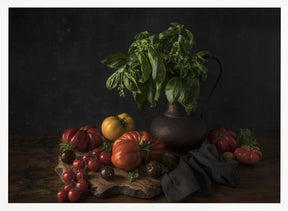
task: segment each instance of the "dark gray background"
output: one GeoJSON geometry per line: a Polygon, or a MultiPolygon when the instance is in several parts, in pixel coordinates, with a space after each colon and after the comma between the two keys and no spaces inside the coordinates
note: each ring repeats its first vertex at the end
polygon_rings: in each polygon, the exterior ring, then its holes
{"type": "MultiPolygon", "coordinates": [[[[106,89],[105,84],[106,80],[113,71],[100,63],[102,59],[111,54],[118,52],[126,52],[136,33],[147,30],[153,33],[158,33],[167,28],[170,22],[178,22],[184,25],[193,32],[196,42],[196,50],[208,50],[222,61],[224,69],[224,74],[210,102],[206,116],[208,129],[222,125],[237,132],[239,128],[247,127],[258,133],[279,133],[280,127],[280,9],[275,8],[233,9],[210,8],[200,9],[181,8],[175,9],[170,8],[160,9],[144,8],[132,9],[94,8],[84,9],[49,9],[9,8],[9,134],[61,134],[66,128],[92,124],[100,128],[101,122],[105,117],[123,112],[127,112],[135,118],[138,131],[144,129],[149,130],[149,123],[156,114],[163,112],[166,106],[166,100],[161,101],[158,107],[152,109],[148,108],[146,114],[141,113],[130,95],[124,98],[120,98],[116,90],[110,91],[106,89]]],[[[218,73],[218,67],[216,63],[211,61],[208,65],[209,71],[209,81],[202,83],[198,113],[205,103],[210,88],[218,73]]]]}

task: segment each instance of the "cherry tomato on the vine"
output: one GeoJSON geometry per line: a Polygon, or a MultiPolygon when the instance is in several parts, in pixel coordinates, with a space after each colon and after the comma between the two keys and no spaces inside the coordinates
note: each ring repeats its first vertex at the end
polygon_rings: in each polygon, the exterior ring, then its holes
{"type": "Polygon", "coordinates": [[[76,183],[76,188],[78,189],[80,193],[84,193],[88,191],[89,187],[89,183],[85,180],[81,179],[76,183]]]}
{"type": "Polygon", "coordinates": [[[92,171],[100,171],[101,167],[101,164],[99,160],[95,159],[90,159],[88,163],[88,168],[92,171]]]}
{"type": "Polygon", "coordinates": [[[111,159],[112,154],[107,152],[102,152],[100,155],[99,159],[102,164],[105,165],[111,165],[112,164],[111,159]]]}
{"type": "Polygon", "coordinates": [[[80,192],[75,188],[73,188],[69,190],[68,193],[68,197],[71,202],[75,202],[79,200],[81,196],[80,192]]]}
{"type": "Polygon", "coordinates": [[[86,170],[84,169],[79,169],[76,174],[76,180],[83,179],[87,179],[88,178],[88,174],[86,170]]]}
{"type": "Polygon", "coordinates": [[[64,187],[64,191],[65,189],[68,193],[68,191],[76,186],[76,183],[74,181],[70,181],[72,182],[68,182],[64,187]]]}
{"type": "Polygon", "coordinates": [[[69,182],[74,180],[75,178],[75,173],[71,171],[67,171],[63,173],[62,177],[64,182],[69,182]]]}
{"type": "Polygon", "coordinates": [[[57,193],[57,197],[59,201],[63,202],[67,200],[68,198],[68,194],[67,190],[61,190],[57,193]]]}
{"type": "Polygon", "coordinates": [[[73,167],[75,171],[76,169],[76,171],[80,169],[85,168],[85,163],[82,158],[78,158],[80,159],[75,159],[73,162],[73,167]]]}

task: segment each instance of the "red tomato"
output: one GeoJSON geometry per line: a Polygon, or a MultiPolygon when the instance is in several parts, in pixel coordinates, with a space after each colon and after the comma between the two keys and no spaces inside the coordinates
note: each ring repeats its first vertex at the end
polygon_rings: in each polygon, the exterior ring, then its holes
{"type": "Polygon", "coordinates": [[[102,164],[105,165],[111,165],[112,164],[111,159],[112,154],[107,152],[102,152],[100,155],[99,159],[102,164]]]}
{"type": "Polygon", "coordinates": [[[87,165],[92,156],[91,157],[91,153],[85,153],[82,157],[83,161],[84,159],[85,165],[87,165]]]}
{"type": "Polygon", "coordinates": [[[65,190],[61,190],[57,193],[57,197],[59,201],[63,202],[67,200],[68,198],[68,192],[65,190]]]}
{"type": "Polygon", "coordinates": [[[99,160],[95,159],[90,159],[88,163],[88,168],[92,171],[100,171],[101,167],[101,164],[99,160]]]}
{"type": "Polygon", "coordinates": [[[236,135],[233,131],[229,130],[227,130],[223,127],[220,128],[211,130],[208,135],[208,137],[209,141],[217,147],[217,149],[221,151],[222,153],[227,152],[234,152],[235,149],[237,145],[236,142],[236,135]]]}
{"type": "Polygon", "coordinates": [[[67,171],[63,173],[62,177],[64,182],[69,182],[74,180],[75,178],[75,173],[71,171],[67,171]]]}
{"type": "Polygon", "coordinates": [[[85,168],[85,163],[83,159],[81,158],[77,159],[74,160],[72,165],[73,165],[74,170],[76,170],[77,172],[77,170],[85,168]]]}
{"type": "Polygon", "coordinates": [[[75,128],[70,128],[64,131],[63,135],[62,136],[62,142],[65,143],[70,143],[75,146],[75,149],[81,152],[84,152],[89,151],[101,145],[102,143],[102,137],[100,132],[97,128],[92,125],[86,125],[86,126],[79,128],[81,129],[75,128]]]}
{"type": "Polygon", "coordinates": [[[76,188],[78,189],[80,193],[84,193],[88,191],[89,187],[89,183],[85,180],[81,179],[76,183],[76,188]]]}
{"type": "Polygon", "coordinates": [[[162,157],[165,151],[165,146],[163,142],[150,135],[145,131],[132,131],[125,133],[118,139],[124,139],[129,141],[133,141],[139,144],[142,158],[146,160],[146,161],[155,160],[160,160],[162,157]]]}
{"type": "Polygon", "coordinates": [[[77,189],[73,188],[69,190],[68,193],[68,197],[71,202],[75,202],[79,200],[81,195],[79,191],[77,189]]]}
{"type": "Polygon", "coordinates": [[[101,153],[101,149],[100,148],[96,148],[94,149],[93,149],[91,154],[94,156],[97,156],[98,160],[101,153]]]}
{"type": "Polygon", "coordinates": [[[68,182],[64,187],[64,191],[65,190],[68,192],[70,189],[75,187],[76,185],[77,184],[73,181],[70,181],[72,182],[68,182]]]}
{"type": "Polygon", "coordinates": [[[240,148],[236,148],[234,152],[235,159],[239,161],[240,163],[248,165],[255,166],[262,158],[262,153],[258,147],[241,146],[240,148]]]}
{"type": "Polygon", "coordinates": [[[83,179],[87,179],[88,178],[88,174],[86,170],[84,169],[79,169],[76,174],[76,180],[83,179]]]}

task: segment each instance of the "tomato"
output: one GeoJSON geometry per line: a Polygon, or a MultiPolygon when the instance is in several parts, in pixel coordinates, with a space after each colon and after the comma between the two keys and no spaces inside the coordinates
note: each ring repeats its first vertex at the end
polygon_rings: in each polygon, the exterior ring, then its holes
{"type": "Polygon", "coordinates": [[[105,165],[111,165],[112,164],[111,159],[112,154],[107,152],[102,152],[100,155],[99,159],[102,164],[105,165]]]}
{"type": "Polygon", "coordinates": [[[133,141],[139,144],[141,149],[142,159],[143,157],[146,161],[155,160],[160,160],[165,152],[165,147],[164,143],[157,139],[153,136],[149,135],[146,131],[131,131],[122,135],[119,139],[124,139],[128,140],[133,141]]]}
{"type": "Polygon", "coordinates": [[[254,166],[262,159],[262,153],[258,147],[242,146],[240,147],[235,149],[234,154],[236,160],[243,164],[254,166]]]}
{"type": "Polygon", "coordinates": [[[61,190],[57,193],[57,197],[59,201],[63,202],[67,200],[68,198],[68,192],[65,190],[61,190]]]}
{"type": "Polygon", "coordinates": [[[112,167],[108,166],[104,166],[103,168],[102,166],[100,173],[101,177],[108,181],[113,179],[114,175],[114,169],[112,167]]]}
{"type": "Polygon", "coordinates": [[[90,159],[88,163],[88,168],[92,171],[100,171],[101,167],[101,164],[99,160],[97,159],[90,159]]]}
{"type": "Polygon", "coordinates": [[[79,191],[80,193],[84,193],[88,191],[89,187],[89,183],[85,180],[81,179],[78,181],[77,180],[76,187],[79,191]]]}
{"type": "Polygon", "coordinates": [[[85,168],[85,163],[83,159],[81,158],[77,159],[74,160],[72,165],[74,169],[74,170],[78,171],[77,170],[85,168]]]}
{"type": "Polygon", "coordinates": [[[65,190],[68,192],[70,189],[75,187],[76,185],[77,184],[73,181],[68,182],[64,187],[64,191],[65,190]]]}
{"type": "Polygon", "coordinates": [[[222,153],[227,152],[234,152],[235,149],[237,145],[236,142],[236,135],[233,131],[229,130],[227,130],[223,127],[220,128],[211,130],[208,135],[208,137],[209,141],[217,147],[217,149],[221,151],[222,153]]]}
{"type": "Polygon", "coordinates": [[[127,132],[131,131],[135,129],[135,122],[133,118],[129,115],[127,113],[123,113],[116,116],[110,116],[104,119],[101,126],[101,130],[103,135],[107,140],[114,141],[126,132],[127,132]]]}
{"type": "Polygon", "coordinates": [[[61,155],[61,160],[66,163],[68,164],[72,164],[76,156],[74,152],[75,151],[70,150],[66,150],[62,152],[61,155]]]}
{"type": "Polygon", "coordinates": [[[79,128],[81,129],[75,128],[70,128],[64,131],[62,135],[62,143],[70,143],[75,146],[75,149],[81,152],[84,152],[89,151],[101,145],[102,143],[102,137],[100,132],[97,128],[92,125],[86,125],[86,126],[79,128]]]}
{"type": "Polygon", "coordinates": [[[71,202],[75,202],[79,200],[81,196],[80,192],[76,189],[74,188],[73,188],[69,190],[68,193],[68,197],[71,202]]]}
{"type": "Polygon", "coordinates": [[[224,158],[230,159],[234,159],[234,154],[231,152],[224,152],[223,155],[224,158]]]}
{"type": "Polygon", "coordinates": [[[83,179],[87,179],[88,178],[88,174],[86,170],[85,172],[85,169],[79,169],[76,174],[76,180],[83,179]]]}
{"type": "Polygon", "coordinates": [[[161,163],[159,163],[156,161],[150,161],[146,166],[146,171],[147,175],[154,178],[158,178],[160,177],[162,172],[162,168],[160,164],[161,163]]]}
{"type": "Polygon", "coordinates": [[[75,178],[75,173],[71,171],[67,171],[63,173],[62,177],[64,182],[69,182],[74,180],[75,178]]]}
{"type": "Polygon", "coordinates": [[[111,161],[115,167],[122,169],[126,171],[130,171],[136,169],[141,163],[141,158],[140,147],[138,143],[127,139],[117,139],[113,144],[111,161]]]}

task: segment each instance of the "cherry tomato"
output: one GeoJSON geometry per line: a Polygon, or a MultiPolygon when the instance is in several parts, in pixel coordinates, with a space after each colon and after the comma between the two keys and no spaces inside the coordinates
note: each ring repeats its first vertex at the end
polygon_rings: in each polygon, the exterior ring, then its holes
{"type": "Polygon", "coordinates": [[[68,191],[66,192],[68,193],[69,190],[75,187],[76,185],[77,184],[73,181],[70,182],[69,182],[64,186],[64,190],[68,191]]]}
{"type": "Polygon", "coordinates": [[[68,164],[72,164],[74,160],[76,155],[75,154],[72,150],[66,150],[62,152],[61,155],[61,160],[66,163],[68,164]]]}
{"type": "Polygon", "coordinates": [[[100,174],[102,177],[103,178],[106,180],[112,180],[114,176],[114,169],[112,167],[108,166],[105,166],[101,168],[101,170],[100,174]]]}
{"type": "Polygon", "coordinates": [[[101,164],[99,160],[95,159],[90,159],[88,163],[88,168],[92,171],[99,171],[101,168],[101,164]]]}
{"type": "Polygon", "coordinates": [[[73,167],[75,171],[76,169],[76,171],[85,167],[85,163],[82,158],[78,158],[80,159],[75,159],[73,163],[73,167]]]}
{"type": "Polygon", "coordinates": [[[63,173],[62,177],[64,182],[69,182],[74,180],[75,178],[75,173],[71,171],[67,171],[63,173]]]}
{"type": "Polygon", "coordinates": [[[78,189],[80,193],[84,193],[88,191],[89,187],[89,183],[85,180],[81,179],[76,183],[76,188],[78,189]]]}
{"type": "Polygon", "coordinates": [[[76,176],[76,180],[83,179],[87,179],[88,178],[88,174],[86,170],[85,169],[81,169],[77,171],[76,176]]]}
{"type": "Polygon", "coordinates": [[[112,154],[107,152],[102,152],[100,155],[99,159],[102,164],[105,165],[111,165],[112,164],[111,159],[112,154]]]}
{"type": "Polygon", "coordinates": [[[71,202],[75,202],[79,200],[81,195],[79,191],[77,189],[73,188],[69,190],[68,193],[68,197],[71,202]]]}
{"type": "Polygon", "coordinates": [[[96,148],[94,149],[93,149],[91,154],[95,156],[97,156],[98,160],[101,152],[101,149],[100,148],[96,148]]]}
{"type": "Polygon", "coordinates": [[[90,151],[89,153],[85,153],[82,158],[82,160],[86,161],[85,162],[85,165],[87,165],[89,161],[92,157],[90,151]]]}
{"type": "Polygon", "coordinates": [[[57,197],[59,201],[63,202],[67,200],[68,198],[68,191],[64,190],[60,190],[57,194],[57,197]]]}
{"type": "Polygon", "coordinates": [[[159,178],[161,176],[162,168],[160,164],[156,161],[151,161],[146,165],[147,171],[146,171],[148,175],[149,176],[155,178],[159,178]]]}

